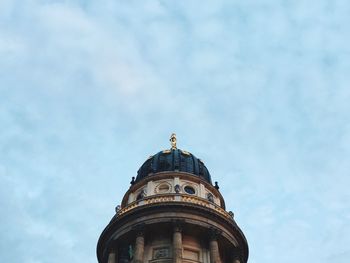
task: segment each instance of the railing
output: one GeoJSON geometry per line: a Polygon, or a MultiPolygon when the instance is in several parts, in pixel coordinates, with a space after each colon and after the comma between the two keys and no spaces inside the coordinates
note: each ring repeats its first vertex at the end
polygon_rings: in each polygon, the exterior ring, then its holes
{"type": "Polygon", "coordinates": [[[209,201],[206,199],[195,196],[184,194],[163,194],[161,195],[153,195],[133,202],[129,204],[125,207],[117,211],[117,216],[120,216],[125,213],[135,208],[147,205],[159,203],[170,202],[182,202],[189,203],[205,207],[214,210],[220,214],[227,218],[232,219],[232,215],[219,206],[214,203],[209,201]]]}

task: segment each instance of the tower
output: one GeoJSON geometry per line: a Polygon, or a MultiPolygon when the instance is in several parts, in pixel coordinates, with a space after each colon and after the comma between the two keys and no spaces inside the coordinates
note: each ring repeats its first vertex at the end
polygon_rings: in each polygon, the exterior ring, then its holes
{"type": "Polygon", "coordinates": [[[101,235],[97,245],[97,255],[99,263],[200,263],[246,263],[248,258],[248,245],[244,235],[233,218],[233,213],[225,211],[225,202],[219,190],[218,184],[213,185],[210,173],[202,161],[189,152],[177,148],[176,141],[176,135],[172,134],[170,139],[171,149],[162,151],[148,158],[138,171],[136,180],[133,176],[130,187],[124,196],[120,206],[116,207],[116,213],[101,235]]]}

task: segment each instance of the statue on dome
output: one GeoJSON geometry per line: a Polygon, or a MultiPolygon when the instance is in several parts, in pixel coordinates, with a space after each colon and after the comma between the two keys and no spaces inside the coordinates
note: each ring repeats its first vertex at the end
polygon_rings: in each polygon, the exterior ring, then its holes
{"type": "Polygon", "coordinates": [[[176,134],[174,133],[172,133],[170,139],[171,145],[171,149],[176,150],[174,149],[178,149],[177,148],[176,142],[177,144],[176,134]]]}

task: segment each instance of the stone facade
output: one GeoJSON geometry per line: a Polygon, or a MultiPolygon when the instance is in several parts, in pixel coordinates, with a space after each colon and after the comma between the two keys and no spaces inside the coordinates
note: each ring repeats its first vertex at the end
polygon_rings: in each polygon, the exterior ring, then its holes
{"type": "MultiPolygon", "coordinates": [[[[161,179],[157,180],[157,178],[150,177],[140,183],[135,187],[129,190],[126,195],[127,201],[127,205],[146,197],[161,195],[181,193],[188,194],[192,196],[197,197],[210,200],[209,196],[213,197],[212,198],[211,202],[219,206],[223,203],[223,199],[221,195],[216,192],[211,185],[200,180],[193,180],[191,175],[187,175],[183,173],[179,173],[179,175],[174,177],[174,173],[161,172],[161,179]]],[[[126,205],[123,201],[124,207],[126,205]]]]}

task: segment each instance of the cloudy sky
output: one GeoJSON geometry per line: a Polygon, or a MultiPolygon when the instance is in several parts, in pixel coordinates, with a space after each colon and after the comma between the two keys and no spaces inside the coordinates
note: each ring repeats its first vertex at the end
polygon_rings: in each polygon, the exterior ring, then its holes
{"type": "Polygon", "coordinates": [[[350,256],[350,84],[350,2],[346,0],[300,0],[130,1],[103,0],[98,1],[0,0],[0,261],[9,263],[24,262],[28,263],[97,262],[95,252],[97,240],[129,186],[130,179],[149,155],[170,147],[168,139],[172,131],[178,134],[178,146],[204,160],[214,180],[219,182],[229,210],[234,211],[236,220],[246,235],[250,249],[250,263],[294,263],[327,262],[348,263],[350,256]]]}

